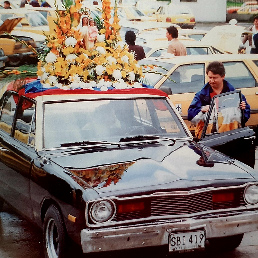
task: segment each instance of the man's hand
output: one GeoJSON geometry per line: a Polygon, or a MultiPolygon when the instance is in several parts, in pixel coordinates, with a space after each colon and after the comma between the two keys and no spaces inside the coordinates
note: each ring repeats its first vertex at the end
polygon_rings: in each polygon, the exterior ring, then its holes
{"type": "Polygon", "coordinates": [[[244,109],[243,110],[246,108],[246,104],[245,101],[242,101],[240,104],[240,109],[244,109]]]}
{"type": "Polygon", "coordinates": [[[205,105],[207,106],[202,106],[201,110],[204,114],[205,113],[209,110],[209,105],[205,105]]]}

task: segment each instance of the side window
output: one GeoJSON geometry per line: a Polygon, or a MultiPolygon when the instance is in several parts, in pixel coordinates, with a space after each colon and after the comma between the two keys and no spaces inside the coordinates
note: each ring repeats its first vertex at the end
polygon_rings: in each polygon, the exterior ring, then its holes
{"type": "Polygon", "coordinates": [[[209,49],[205,47],[186,47],[187,53],[187,55],[206,55],[211,53],[208,53],[209,49]]]}
{"type": "Polygon", "coordinates": [[[246,88],[255,87],[255,80],[254,78],[248,69],[243,62],[239,61],[237,62],[224,62],[224,65],[226,73],[225,79],[230,83],[237,89],[242,88],[246,88]]]}
{"type": "Polygon", "coordinates": [[[189,64],[187,65],[183,65],[174,70],[167,80],[163,83],[163,86],[167,86],[171,88],[173,94],[192,92],[196,92],[198,91],[204,86],[205,80],[204,64],[189,64]]]}
{"type": "Polygon", "coordinates": [[[167,53],[167,49],[161,49],[157,50],[150,55],[150,57],[159,57],[166,54],[167,53]]]}
{"type": "Polygon", "coordinates": [[[35,104],[31,101],[27,99],[23,99],[22,105],[20,106],[17,114],[17,118],[15,126],[14,138],[24,143],[29,145],[34,146],[35,138],[35,104]]]}
{"type": "Polygon", "coordinates": [[[12,125],[14,120],[15,113],[17,105],[16,103],[18,99],[18,96],[7,93],[9,94],[5,95],[3,101],[1,109],[0,126],[0,130],[3,130],[9,134],[11,134],[12,129],[12,125]]]}

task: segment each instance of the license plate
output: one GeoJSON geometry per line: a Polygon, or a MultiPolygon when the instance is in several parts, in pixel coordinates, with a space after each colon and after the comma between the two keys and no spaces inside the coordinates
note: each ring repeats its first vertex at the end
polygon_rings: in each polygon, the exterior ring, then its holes
{"type": "Polygon", "coordinates": [[[180,251],[184,251],[197,249],[201,249],[205,248],[205,231],[203,230],[197,230],[199,231],[185,232],[180,232],[170,233],[169,238],[169,251],[171,252],[180,251]]]}
{"type": "Polygon", "coordinates": [[[183,18],[179,19],[181,18],[177,19],[177,22],[185,22],[187,20],[185,19],[181,19],[183,18]]]}

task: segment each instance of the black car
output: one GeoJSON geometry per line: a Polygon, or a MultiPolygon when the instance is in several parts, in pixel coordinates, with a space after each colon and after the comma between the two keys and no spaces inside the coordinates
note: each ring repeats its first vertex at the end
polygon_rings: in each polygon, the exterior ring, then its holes
{"type": "Polygon", "coordinates": [[[93,253],[124,249],[155,246],[167,246],[168,251],[174,252],[204,249],[207,242],[214,248],[235,249],[240,243],[245,232],[255,231],[258,226],[258,173],[250,167],[211,148],[193,140],[191,134],[165,93],[159,90],[143,88],[100,91],[87,89],[79,89],[69,90],[53,89],[32,93],[23,88],[20,92],[6,91],[1,100],[0,111],[0,200],[9,204],[25,217],[43,228],[45,257],[65,257],[67,241],[72,240],[80,245],[83,253],[93,253]]]}

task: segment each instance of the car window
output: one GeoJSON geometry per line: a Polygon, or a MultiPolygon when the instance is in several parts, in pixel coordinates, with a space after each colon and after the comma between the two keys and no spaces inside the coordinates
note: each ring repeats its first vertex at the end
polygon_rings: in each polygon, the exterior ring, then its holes
{"type": "Polygon", "coordinates": [[[22,105],[20,105],[17,115],[17,121],[16,119],[15,127],[14,138],[24,143],[29,145],[34,146],[35,140],[35,104],[31,101],[27,99],[23,99],[23,101],[22,105]]]}
{"type": "Polygon", "coordinates": [[[208,47],[186,47],[187,53],[187,55],[203,55],[212,54],[212,53],[208,47]]]}
{"type": "Polygon", "coordinates": [[[200,41],[204,36],[204,34],[191,34],[193,35],[189,34],[188,37],[197,41],[200,41]]]}
{"type": "Polygon", "coordinates": [[[203,86],[205,82],[204,69],[204,64],[188,64],[186,65],[182,65],[175,69],[169,77],[162,85],[163,86],[167,86],[171,88],[173,94],[191,92],[196,92],[200,90],[203,86]]]}
{"type": "Polygon", "coordinates": [[[143,71],[144,75],[141,81],[141,83],[142,83],[148,86],[154,87],[157,83],[159,81],[167,74],[169,70],[171,70],[174,65],[173,63],[169,63],[154,61],[153,63],[153,59],[148,60],[144,59],[143,59],[138,62],[143,67],[143,71]],[[152,64],[155,63],[155,65],[152,64]]]}
{"type": "Polygon", "coordinates": [[[167,49],[159,49],[157,50],[150,55],[150,57],[159,57],[166,54],[167,53],[167,49]]]}
{"type": "Polygon", "coordinates": [[[48,26],[48,22],[46,18],[39,12],[32,12],[34,13],[29,13],[25,14],[26,17],[30,25],[30,26],[34,27],[41,26],[48,26]]]}
{"type": "Polygon", "coordinates": [[[245,64],[241,61],[237,62],[225,62],[223,63],[225,68],[226,74],[225,79],[235,87],[236,89],[241,88],[255,87],[255,80],[253,76],[248,69],[245,64]]]}
{"type": "Polygon", "coordinates": [[[124,100],[114,99],[96,100],[76,102],[46,103],[44,106],[44,117],[43,128],[44,148],[60,147],[64,144],[71,143],[75,143],[89,141],[99,141],[118,142],[122,138],[141,135],[158,135],[168,137],[186,137],[186,134],[178,118],[166,100],[161,98],[157,99],[153,98],[138,98],[136,99],[128,99],[124,100]]]}
{"type": "Polygon", "coordinates": [[[16,103],[18,98],[17,96],[12,94],[9,94],[4,97],[1,109],[0,125],[0,129],[5,131],[10,134],[11,134],[12,129],[12,125],[14,120],[15,113],[17,105],[16,103]]]}
{"type": "Polygon", "coordinates": [[[202,139],[207,135],[221,133],[233,130],[242,127],[242,113],[240,109],[240,91],[235,91],[233,92],[229,92],[220,94],[213,97],[208,113],[206,118],[207,118],[202,134],[202,139]]]}

